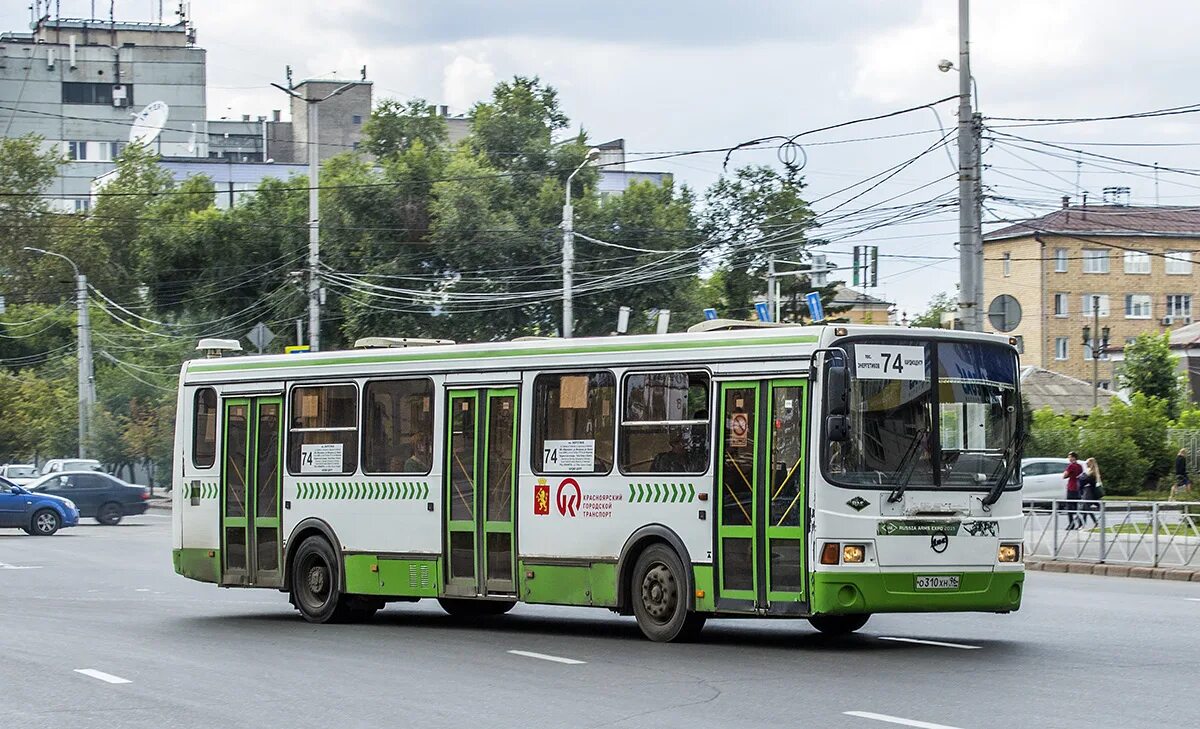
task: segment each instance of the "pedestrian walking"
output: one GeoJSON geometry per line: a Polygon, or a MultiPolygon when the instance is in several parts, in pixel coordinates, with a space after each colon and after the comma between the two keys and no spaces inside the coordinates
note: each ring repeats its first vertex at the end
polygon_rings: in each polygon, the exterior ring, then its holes
{"type": "Polygon", "coordinates": [[[1169,500],[1173,501],[1178,491],[1190,490],[1190,479],[1187,470],[1187,457],[1188,453],[1186,448],[1181,448],[1175,460],[1175,481],[1173,485],[1169,496],[1169,500]]]}
{"type": "Polygon", "coordinates": [[[1069,463],[1063,475],[1067,482],[1066,487],[1067,511],[1069,518],[1067,529],[1071,530],[1080,527],[1080,522],[1077,511],[1077,507],[1080,497],[1079,476],[1083,473],[1083,468],[1078,462],[1078,454],[1073,451],[1068,453],[1068,459],[1069,463]]]}
{"type": "Polygon", "coordinates": [[[1098,524],[1095,512],[1100,508],[1098,503],[1102,496],[1102,479],[1098,463],[1094,457],[1090,457],[1086,460],[1083,473],[1078,477],[1081,505],[1080,515],[1078,521],[1078,526],[1082,527],[1084,522],[1090,518],[1094,526],[1098,524]]]}

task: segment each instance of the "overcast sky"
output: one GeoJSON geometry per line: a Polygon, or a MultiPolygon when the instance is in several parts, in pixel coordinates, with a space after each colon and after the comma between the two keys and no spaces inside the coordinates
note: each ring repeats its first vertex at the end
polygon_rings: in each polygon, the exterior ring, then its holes
{"type": "MultiPolygon", "coordinates": [[[[194,0],[191,7],[200,45],[208,50],[209,117],[267,114],[287,104],[267,83],[282,81],[288,63],[298,77],[356,77],[364,64],[379,97],[423,98],[461,112],[488,95],[494,83],[515,74],[537,75],[559,90],[564,111],[597,142],[623,136],[635,158],[641,153],[720,147],[763,136],[783,135],[932,101],[957,92],[957,74],[937,71],[939,58],[957,59],[956,4],[953,0],[886,2],[792,0],[586,3],[563,0],[509,0],[498,2],[367,0],[194,0]]],[[[1200,4],[1193,2],[1089,0],[978,0],[973,3],[972,62],[984,116],[1075,117],[1121,114],[1198,103],[1200,4]]],[[[870,220],[860,215],[837,217],[869,206],[914,204],[955,190],[951,163],[945,150],[934,150],[871,192],[828,212],[865,188],[841,189],[922,153],[955,125],[955,103],[943,103],[936,116],[928,110],[806,137],[808,196],[829,223],[818,235],[840,240],[829,248],[836,263],[849,264],[848,252],[856,242],[880,246],[880,295],[911,314],[921,311],[933,292],[954,290],[958,262],[905,257],[956,255],[957,210],[948,206],[941,214],[845,237],[870,220]],[[832,144],[827,142],[902,134],[885,139],[832,144]]],[[[1037,215],[1079,186],[1097,200],[1105,186],[1128,185],[1135,205],[1156,202],[1155,172],[1064,153],[1065,159],[997,143],[985,153],[985,183],[991,194],[1021,201],[989,200],[985,219],[1037,215]]],[[[1000,130],[1112,156],[1177,168],[1200,168],[1200,129],[1195,115],[1000,130]],[[1182,146],[1074,146],[1083,143],[1165,143],[1182,146]]],[[[703,191],[721,172],[722,154],[649,162],[642,167],[672,172],[678,181],[703,191]]],[[[1193,175],[1162,172],[1156,190],[1162,204],[1200,204],[1200,181],[1193,175]]],[[[154,0],[115,0],[118,20],[151,20],[159,4],[154,0]]],[[[30,19],[24,3],[6,2],[0,10],[0,29],[25,30],[30,19]]],[[[733,164],[772,163],[776,150],[736,153],[733,164]]],[[[91,0],[61,0],[63,17],[87,16],[91,0]]],[[[107,17],[108,1],[96,11],[107,17]]]]}

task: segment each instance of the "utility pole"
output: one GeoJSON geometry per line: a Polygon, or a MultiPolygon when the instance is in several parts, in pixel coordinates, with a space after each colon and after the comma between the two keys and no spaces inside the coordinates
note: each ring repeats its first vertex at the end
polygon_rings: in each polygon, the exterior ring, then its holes
{"type": "Polygon", "coordinates": [[[319,264],[320,260],[319,201],[319,166],[320,162],[318,129],[319,121],[318,105],[354,86],[355,82],[346,83],[324,97],[312,98],[298,94],[291,88],[289,66],[289,86],[285,87],[278,84],[270,84],[296,99],[305,102],[307,127],[306,140],[308,155],[309,211],[308,285],[309,343],[311,352],[320,351],[320,322],[321,290],[319,264]]]}
{"type": "Polygon", "coordinates": [[[779,322],[779,301],[778,296],[775,263],[775,254],[770,254],[768,258],[767,291],[768,300],[772,319],[772,322],[779,322]]]}
{"type": "Polygon", "coordinates": [[[982,287],[982,253],[980,199],[979,120],[974,112],[972,102],[972,82],[969,53],[969,0],[958,0],[959,24],[959,108],[958,112],[959,192],[959,207],[960,229],[959,240],[960,272],[959,315],[963,330],[982,331],[983,296],[982,287]]]}
{"type": "Polygon", "coordinates": [[[566,179],[562,226],[563,232],[562,255],[563,283],[563,319],[562,334],[563,338],[572,338],[574,326],[573,305],[574,243],[574,222],[573,207],[571,203],[571,187],[573,179],[583,168],[598,157],[601,152],[594,148],[589,150],[584,159],[566,179]]]}
{"type": "Polygon", "coordinates": [[[71,265],[74,272],[76,305],[77,309],[77,348],[78,370],[77,378],[78,396],[78,458],[86,458],[86,445],[89,433],[90,417],[95,401],[94,372],[88,304],[87,280],[73,260],[62,254],[38,248],[26,246],[24,250],[63,259],[71,265]]]}

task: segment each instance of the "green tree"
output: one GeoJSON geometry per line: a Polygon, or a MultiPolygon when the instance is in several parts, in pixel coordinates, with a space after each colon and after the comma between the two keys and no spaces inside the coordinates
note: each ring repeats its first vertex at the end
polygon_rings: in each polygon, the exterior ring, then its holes
{"type": "Polygon", "coordinates": [[[61,277],[62,262],[47,261],[22,250],[27,246],[51,249],[55,247],[55,231],[59,226],[58,216],[53,215],[43,193],[57,173],[61,160],[57,153],[45,148],[43,139],[34,134],[21,137],[0,139],[0,293],[12,303],[22,300],[42,300],[56,296],[58,289],[50,275],[61,277]]]}
{"type": "Polygon", "coordinates": [[[942,319],[943,314],[957,311],[958,305],[955,296],[947,292],[939,292],[932,297],[926,310],[912,319],[910,324],[912,327],[943,328],[942,319]]]}
{"type": "Polygon", "coordinates": [[[363,125],[364,147],[369,153],[382,160],[389,160],[412,148],[418,142],[431,150],[445,145],[448,133],[445,120],[436,113],[436,107],[421,99],[404,102],[392,99],[384,99],[363,125]]]}
{"type": "Polygon", "coordinates": [[[1118,380],[1122,388],[1151,397],[1161,399],[1166,405],[1167,416],[1173,419],[1178,416],[1185,394],[1185,387],[1178,369],[1178,361],[1170,349],[1168,332],[1162,334],[1146,333],[1139,336],[1124,349],[1124,363],[1118,374],[1118,380]]]}
{"type": "Polygon", "coordinates": [[[1080,428],[1073,417],[1056,413],[1048,407],[1035,411],[1032,415],[1028,439],[1025,446],[1025,455],[1029,457],[1064,457],[1069,452],[1079,450],[1080,428]]]}

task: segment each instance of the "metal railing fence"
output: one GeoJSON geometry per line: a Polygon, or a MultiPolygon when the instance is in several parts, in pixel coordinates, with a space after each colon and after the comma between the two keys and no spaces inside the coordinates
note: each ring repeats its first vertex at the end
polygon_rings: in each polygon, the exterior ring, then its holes
{"type": "Polygon", "coordinates": [[[1200,501],[1071,501],[1061,500],[1052,502],[1027,502],[1024,510],[1025,524],[1024,550],[1026,557],[1054,560],[1066,560],[1165,567],[1200,567],[1200,501]]]}

